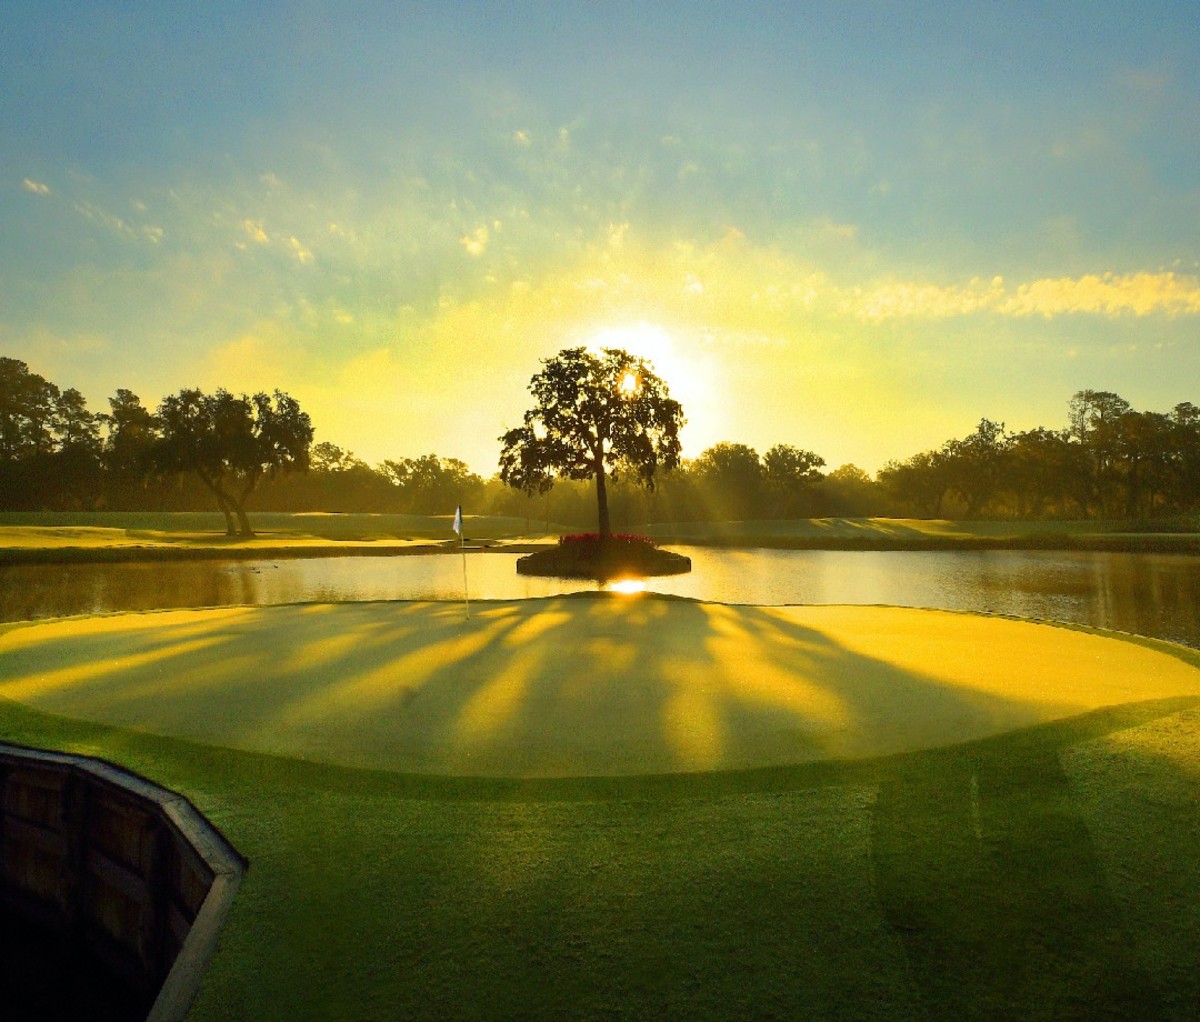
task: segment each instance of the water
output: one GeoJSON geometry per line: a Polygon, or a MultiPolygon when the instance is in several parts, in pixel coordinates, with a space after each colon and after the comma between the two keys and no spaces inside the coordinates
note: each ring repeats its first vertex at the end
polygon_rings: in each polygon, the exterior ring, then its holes
{"type": "MultiPolygon", "coordinates": [[[[1200,647],[1200,558],[1192,555],[1022,551],[925,552],[730,550],[679,547],[693,559],[692,573],[646,580],[649,590],[720,602],[757,604],[816,603],[884,604],[986,612],[1107,627],[1200,647]]],[[[0,567],[0,620],[21,620],[74,614],[162,608],[305,602],[413,599],[454,600],[462,599],[462,561],[455,555],[436,554],[392,557],[347,557],[268,561],[202,561],[81,565],[0,567]]],[[[515,554],[477,553],[467,556],[471,599],[531,598],[598,588],[586,582],[517,576],[515,554]]]]}

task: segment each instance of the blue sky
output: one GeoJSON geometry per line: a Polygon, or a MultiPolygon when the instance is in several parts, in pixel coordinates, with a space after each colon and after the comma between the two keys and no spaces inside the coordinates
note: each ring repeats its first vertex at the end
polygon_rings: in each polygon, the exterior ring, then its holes
{"type": "Polygon", "coordinates": [[[650,356],[686,408],[685,455],[723,438],[765,448],[782,441],[870,469],[969,431],[984,414],[1016,429],[1064,424],[1067,399],[1077,388],[1115,389],[1138,407],[1163,410],[1200,396],[1200,24],[1193,4],[840,3],[35,4],[9,0],[0,44],[0,350],[63,386],[79,387],[98,411],[118,386],[134,389],[148,405],[185,386],[288,389],[312,414],[321,438],[374,461],[435,451],[493,472],[501,430],[519,420],[537,361],[572,343],[620,344],[650,356]]]}

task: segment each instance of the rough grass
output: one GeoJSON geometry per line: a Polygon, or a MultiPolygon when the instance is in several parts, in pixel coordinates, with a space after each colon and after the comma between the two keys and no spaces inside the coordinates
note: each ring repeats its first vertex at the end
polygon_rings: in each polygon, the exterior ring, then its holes
{"type": "MultiPolygon", "coordinates": [[[[1107,862],[1112,835],[1091,830],[1094,801],[1085,789],[1106,783],[1086,761],[1064,773],[1061,760],[1136,725],[1148,729],[1132,760],[1158,757],[1154,728],[1194,727],[1195,718],[1169,702],[1113,708],[985,742],[888,759],[719,774],[523,782],[434,778],[350,769],[199,745],[54,717],[0,700],[0,734],[10,740],[106,756],[188,793],[252,861],[191,1017],[195,1019],[562,1018],[1012,1019],[1195,1019],[1198,1010],[1189,904],[1178,904],[1178,883],[1159,879],[1164,856],[1178,878],[1195,869],[1194,813],[1164,813],[1139,841],[1165,852],[1114,875],[1107,862]]],[[[1194,758],[1126,794],[1138,812],[1179,787],[1194,758]]]]}

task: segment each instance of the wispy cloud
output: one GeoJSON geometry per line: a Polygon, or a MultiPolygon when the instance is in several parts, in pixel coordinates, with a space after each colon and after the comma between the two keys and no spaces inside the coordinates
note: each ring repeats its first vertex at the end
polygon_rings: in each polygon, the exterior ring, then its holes
{"type": "Polygon", "coordinates": [[[875,321],[900,318],[942,319],[985,312],[1011,317],[1039,316],[1048,319],[1066,315],[1087,314],[1108,317],[1164,315],[1169,317],[1200,314],[1200,278],[1169,272],[1139,272],[1126,274],[1108,273],[1071,277],[1041,278],[1009,288],[999,276],[985,282],[975,278],[964,286],[945,286],[907,282],[891,282],[872,289],[853,288],[842,302],[845,309],[863,319],[875,321]]]}
{"type": "Polygon", "coordinates": [[[248,218],[242,221],[242,229],[246,236],[252,241],[257,244],[265,245],[270,243],[270,237],[264,229],[262,221],[248,218]]]}
{"type": "Polygon", "coordinates": [[[39,195],[49,195],[51,191],[50,187],[46,184],[27,177],[23,179],[22,185],[26,190],[39,195]]]}
{"type": "Polygon", "coordinates": [[[72,202],[74,211],[94,224],[121,235],[153,244],[158,244],[165,235],[164,228],[150,224],[132,224],[123,218],[89,202],[72,202]]]}
{"type": "Polygon", "coordinates": [[[489,230],[487,225],[480,225],[472,234],[461,237],[460,242],[469,255],[477,257],[482,255],[486,250],[489,239],[489,230]]]}
{"type": "Polygon", "coordinates": [[[307,265],[313,262],[314,258],[312,251],[294,236],[290,236],[287,242],[288,248],[293,257],[302,265],[307,265]]]}
{"type": "Polygon", "coordinates": [[[1200,314],[1200,279],[1170,272],[1150,273],[1143,272],[1123,275],[1110,273],[1072,278],[1041,279],[1020,286],[1013,295],[1001,304],[998,311],[1012,316],[1039,315],[1048,318],[1062,314],[1087,313],[1109,316],[1164,314],[1170,316],[1200,314]]]}

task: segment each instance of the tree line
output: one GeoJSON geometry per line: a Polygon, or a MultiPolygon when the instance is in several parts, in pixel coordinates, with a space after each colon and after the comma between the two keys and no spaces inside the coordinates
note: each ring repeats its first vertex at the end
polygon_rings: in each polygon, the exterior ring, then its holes
{"type": "MultiPolygon", "coordinates": [[[[313,424],[294,400],[280,391],[250,395],[184,389],[149,408],[130,390],[118,389],[105,412],[91,412],[78,389],[57,387],[15,359],[0,357],[0,510],[205,510],[220,506],[231,534],[249,532],[248,510],[447,514],[459,503],[471,513],[505,515],[572,527],[591,527],[597,520],[594,479],[558,479],[552,489],[522,488],[518,476],[483,478],[458,459],[433,454],[387,459],[373,466],[332,442],[314,442],[313,424]]],[[[658,473],[652,490],[627,475],[607,481],[607,501],[614,529],[630,529],[647,523],[873,515],[1018,518],[1151,518],[1200,511],[1200,408],[1185,402],[1165,413],[1136,411],[1114,392],[1083,390],[1070,398],[1065,426],[1009,432],[1001,422],[983,418],[972,433],[900,461],[890,461],[873,477],[851,464],[828,471],[822,456],[794,444],[778,443],[761,455],[745,443],[721,442],[658,473]]]]}
{"type": "Polygon", "coordinates": [[[249,503],[267,511],[362,510],[438,514],[482,490],[483,481],[459,461],[431,456],[386,461],[375,470],[331,443],[315,443],[312,422],[295,399],[282,392],[237,395],[221,388],[210,394],[191,387],[166,397],[151,411],[132,390],[120,389],[108,401],[108,412],[91,412],[78,389],[61,389],[16,359],[0,357],[0,510],[208,510],[216,502],[230,535],[250,535],[249,503]]]}
{"type": "Polygon", "coordinates": [[[1178,403],[1170,412],[1138,411],[1115,392],[1080,390],[1069,399],[1067,424],[1059,429],[1037,428],[1011,433],[1003,423],[984,418],[970,435],[946,441],[942,446],[883,466],[876,479],[899,512],[921,517],[1012,518],[1098,518],[1142,520],[1200,511],[1200,408],[1189,402],[1178,403]]]}

